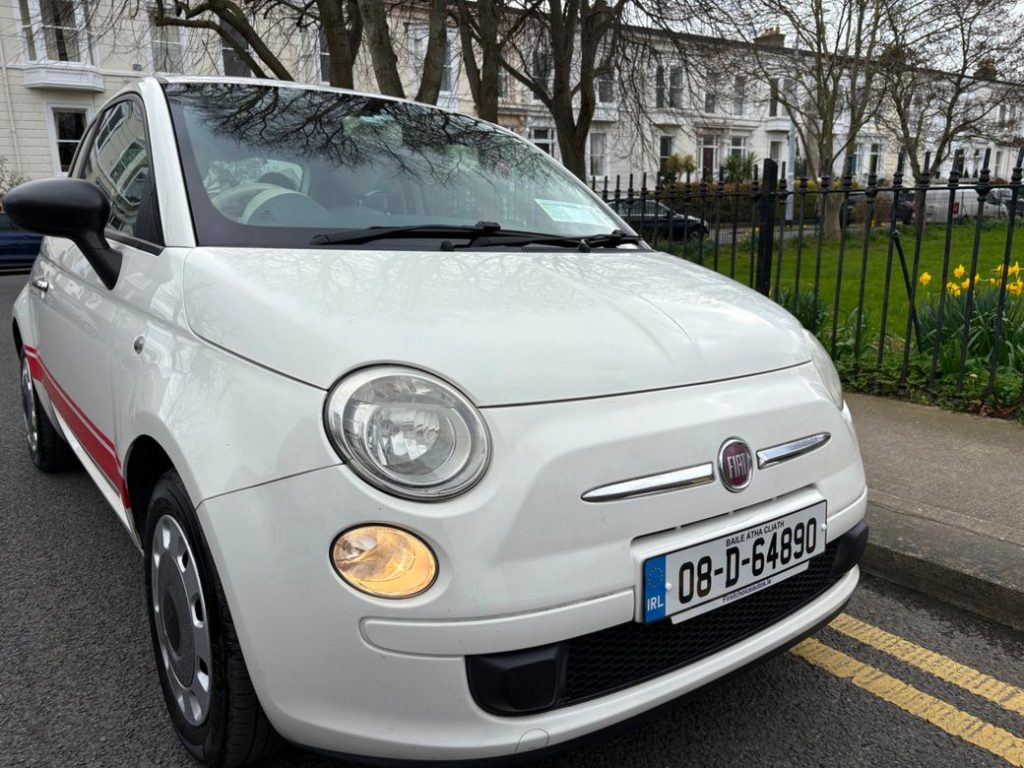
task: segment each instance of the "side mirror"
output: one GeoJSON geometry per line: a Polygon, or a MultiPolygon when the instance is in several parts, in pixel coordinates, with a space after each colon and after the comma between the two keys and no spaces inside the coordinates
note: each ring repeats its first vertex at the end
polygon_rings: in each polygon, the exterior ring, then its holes
{"type": "Polygon", "coordinates": [[[110,212],[109,202],[97,186],[85,180],[69,178],[54,178],[26,182],[9,191],[4,199],[5,210],[13,222],[20,228],[47,236],[69,238],[76,244],[106,287],[111,290],[116,283],[121,267],[121,254],[110,246],[104,235],[110,212]]]}

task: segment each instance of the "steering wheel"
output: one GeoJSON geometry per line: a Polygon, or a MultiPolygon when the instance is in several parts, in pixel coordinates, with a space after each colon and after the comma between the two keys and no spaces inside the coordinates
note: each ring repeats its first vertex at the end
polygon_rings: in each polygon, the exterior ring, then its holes
{"type": "Polygon", "coordinates": [[[251,198],[263,191],[275,188],[281,189],[275,185],[264,183],[249,183],[233,187],[222,192],[213,197],[211,201],[220,212],[228,217],[240,220],[251,198]]]}
{"type": "Polygon", "coordinates": [[[211,201],[216,208],[223,214],[243,224],[247,224],[260,208],[273,199],[282,195],[289,194],[299,195],[306,199],[311,199],[305,194],[276,185],[262,182],[254,182],[240,185],[224,191],[215,196],[211,201]]]}
{"type": "Polygon", "coordinates": [[[298,196],[303,200],[315,203],[309,196],[297,191],[281,187],[274,185],[270,185],[270,188],[259,192],[251,198],[245,207],[239,220],[243,224],[249,224],[257,213],[273,200],[279,197],[290,195],[298,196]]]}

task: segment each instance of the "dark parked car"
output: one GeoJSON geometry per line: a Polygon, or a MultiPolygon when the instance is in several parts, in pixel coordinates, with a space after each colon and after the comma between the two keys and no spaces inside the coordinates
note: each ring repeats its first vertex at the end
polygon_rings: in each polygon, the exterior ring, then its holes
{"type": "MultiPolygon", "coordinates": [[[[840,212],[843,220],[856,223],[860,217],[865,213],[857,210],[858,203],[866,203],[866,193],[862,190],[855,190],[850,192],[848,197],[843,202],[840,212]]],[[[905,224],[912,224],[914,211],[913,198],[913,191],[905,190],[899,194],[896,206],[896,221],[905,224]]],[[[892,192],[884,189],[879,191],[876,200],[876,205],[884,199],[891,199],[892,192]]]]}
{"type": "Polygon", "coordinates": [[[622,200],[611,202],[611,207],[637,232],[648,240],[670,239],[676,241],[700,239],[707,236],[709,230],[705,222],[697,217],[677,213],[667,206],[655,200],[622,200]]]}
{"type": "Polygon", "coordinates": [[[40,250],[41,236],[15,228],[12,222],[4,212],[0,211],[0,274],[27,271],[33,263],[40,250]]]}

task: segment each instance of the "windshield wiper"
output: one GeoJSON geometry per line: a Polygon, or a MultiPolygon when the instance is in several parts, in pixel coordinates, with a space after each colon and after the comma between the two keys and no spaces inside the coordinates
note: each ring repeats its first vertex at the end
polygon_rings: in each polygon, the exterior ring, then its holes
{"type": "Polygon", "coordinates": [[[394,227],[375,226],[359,229],[349,229],[317,234],[310,241],[310,245],[328,245],[361,244],[387,239],[446,237],[469,237],[471,243],[475,238],[500,231],[500,225],[494,222],[481,221],[473,225],[417,225],[394,227]]]}
{"type": "Polygon", "coordinates": [[[581,236],[568,236],[542,233],[512,232],[479,237],[469,244],[479,247],[528,245],[535,244],[563,247],[576,247],[583,252],[587,252],[596,247],[616,247],[624,243],[636,243],[642,240],[641,236],[628,234],[618,228],[609,233],[581,236]]]}

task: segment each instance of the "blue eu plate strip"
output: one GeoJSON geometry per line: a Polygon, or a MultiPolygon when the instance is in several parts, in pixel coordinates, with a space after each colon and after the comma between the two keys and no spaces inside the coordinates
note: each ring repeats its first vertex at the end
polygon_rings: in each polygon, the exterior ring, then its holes
{"type": "Polygon", "coordinates": [[[644,622],[649,623],[664,618],[666,610],[666,595],[665,591],[666,577],[666,559],[664,555],[646,561],[644,567],[644,622]]]}

